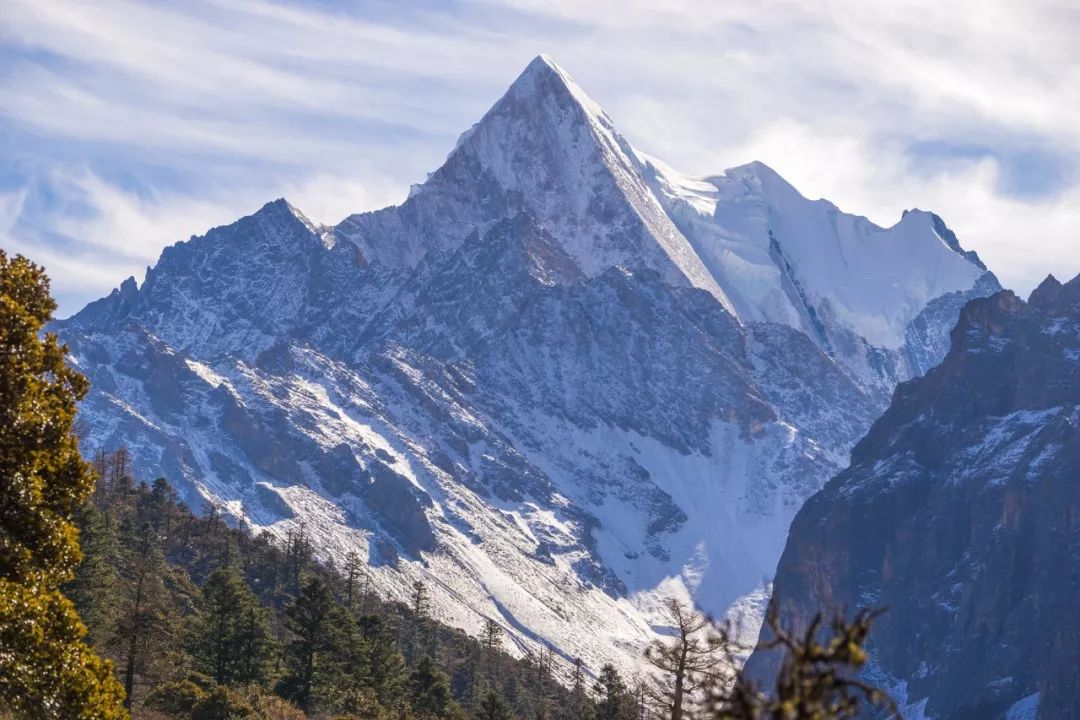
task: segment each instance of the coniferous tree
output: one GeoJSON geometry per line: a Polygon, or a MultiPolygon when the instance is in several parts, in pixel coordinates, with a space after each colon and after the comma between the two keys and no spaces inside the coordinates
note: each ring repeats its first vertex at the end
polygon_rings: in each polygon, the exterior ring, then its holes
{"type": "Polygon", "coordinates": [[[316,675],[325,671],[323,666],[330,663],[338,647],[341,614],[329,588],[321,577],[314,575],[303,584],[300,594],[285,610],[286,626],[292,637],[286,649],[287,663],[286,675],[281,684],[282,694],[307,712],[314,706],[316,684],[321,679],[316,675]]]}
{"type": "Polygon", "coordinates": [[[174,528],[176,511],[179,501],[179,496],[169,483],[163,478],[159,477],[153,483],[149,492],[141,498],[138,510],[137,520],[150,523],[162,538],[170,538],[174,528]]]}
{"type": "Polygon", "coordinates": [[[363,561],[355,551],[351,551],[346,554],[345,565],[343,569],[345,577],[345,607],[351,611],[355,608],[355,604],[359,593],[363,571],[363,561]]]}
{"type": "Polygon", "coordinates": [[[127,493],[130,488],[130,483],[122,483],[122,481],[130,479],[129,471],[130,467],[130,452],[124,447],[119,447],[111,455],[109,487],[115,491],[119,489],[123,499],[126,500],[127,493]]]}
{"type": "Polygon", "coordinates": [[[60,585],[70,580],[80,559],[78,535],[73,523],[74,513],[93,488],[91,467],[81,459],[73,429],[76,402],[87,393],[87,381],[64,362],[66,351],[53,334],[40,335],[55,308],[43,270],[19,255],[12,260],[0,249],[0,713],[20,718],[73,720],[122,717],[121,690],[106,664],[82,641],[86,631],[71,602],[59,592],[60,585]]]}
{"type": "Polygon", "coordinates": [[[413,582],[412,590],[410,598],[410,603],[413,614],[419,618],[426,618],[430,613],[430,596],[426,586],[422,581],[418,580],[413,582]]]}
{"type": "Polygon", "coordinates": [[[534,655],[535,670],[531,678],[531,688],[533,716],[537,720],[549,720],[551,712],[550,706],[551,702],[550,696],[554,683],[551,673],[551,668],[553,661],[553,655],[551,649],[542,645],[534,655]]]}
{"type": "Polygon", "coordinates": [[[379,702],[386,707],[392,707],[398,703],[404,692],[408,676],[405,660],[395,644],[393,634],[380,617],[373,615],[366,615],[361,617],[358,625],[359,631],[365,643],[366,676],[371,688],[379,702]]]}
{"type": "Polygon", "coordinates": [[[574,663],[574,668],[571,678],[571,689],[568,701],[560,715],[563,720],[580,720],[593,717],[593,708],[590,700],[586,682],[584,665],[581,659],[577,658],[574,663]]]}
{"type": "Polygon", "coordinates": [[[687,604],[670,597],[664,604],[666,619],[674,632],[671,641],[657,640],[650,645],[646,653],[646,658],[656,671],[649,694],[669,720],[683,720],[684,716],[694,717],[693,706],[702,703],[704,689],[713,685],[714,675],[718,670],[728,641],[726,635],[716,628],[710,620],[687,604]]]}
{"type": "Polygon", "coordinates": [[[503,700],[496,693],[488,691],[483,697],[475,714],[476,720],[512,720],[512,715],[509,708],[503,700]]]}
{"type": "Polygon", "coordinates": [[[481,633],[480,640],[481,645],[487,653],[492,654],[501,648],[502,628],[496,621],[491,618],[485,618],[484,628],[481,633]]]}
{"type": "Polygon", "coordinates": [[[407,661],[413,663],[422,657],[431,653],[430,648],[425,648],[425,637],[431,610],[430,597],[427,587],[421,580],[413,581],[412,589],[409,600],[410,614],[402,620],[400,626],[402,635],[401,640],[402,649],[407,661]]]}
{"type": "Polygon", "coordinates": [[[259,605],[257,598],[233,567],[225,567],[217,570],[209,576],[202,589],[199,613],[193,625],[191,649],[198,669],[222,685],[260,683],[265,677],[267,664],[273,646],[273,642],[265,612],[259,605]]]}
{"type": "Polygon", "coordinates": [[[624,680],[612,664],[608,663],[603,666],[594,688],[594,693],[597,697],[594,709],[596,720],[630,720],[634,715],[634,709],[632,699],[624,680]]]}
{"type": "Polygon", "coordinates": [[[475,673],[474,684],[474,691],[483,694],[495,689],[497,682],[497,667],[498,653],[501,648],[502,640],[502,628],[496,621],[490,618],[486,618],[480,638],[480,650],[478,667],[473,668],[475,673]]]}
{"type": "Polygon", "coordinates": [[[73,580],[65,586],[64,592],[72,601],[88,629],[87,640],[93,647],[105,647],[116,622],[119,600],[117,593],[119,578],[115,563],[120,547],[116,527],[110,516],[90,504],[79,510],[78,521],[83,559],[73,580]]]}
{"type": "Polygon", "coordinates": [[[169,570],[165,562],[160,536],[148,521],[135,531],[121,557],[120,578],[120,601],[118,619],[112,644],[116,647],[120,660],[125,693],[125,706],[129,708],[133,705],[136,681],[144,677],[149,683],[157,682],[168,670],[174,644],[179,633],[180,617],[167,585],[169,570]]]}
{"type": "Polygon", "coordinates": [[[449,715],[452,707],[453,701],[449,680],[446,674],[437,668],[429,656],[423,656],[413,669],[409,678],[408,688],[412,709],[421,716],[441,718],[449,715]]]}
{"type": "Polygon", "coordinates": [[[307,535],[306,524],[301,522],[295,531],[291,530],[287,536],[286,551],[288,560],[287,571],[287,587],[294,596],[301,592],[301,580],[305,569],[311,557],[312,548],[307,535]]]}

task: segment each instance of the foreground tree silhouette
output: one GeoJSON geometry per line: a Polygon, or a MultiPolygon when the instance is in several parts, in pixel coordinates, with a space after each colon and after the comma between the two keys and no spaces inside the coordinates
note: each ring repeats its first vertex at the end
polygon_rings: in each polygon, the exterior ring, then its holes
{"type": "Polygon", "coordinates": [[[19,255],[12,259],[0,249],[0,715],[37,720],[108,720],[127,716],[121,706],[123,693],[107,662],[100,660],[83,641],[86,631],[71,602],[58,589],[71,578],[81,558],[73,516],[93,487],[93,475],[79,454],[77,440],[72,431],[77,402],[87,393],[87,380],[64,363],[66,350],[53,335],[40,335],[55,308],[43,270],[19,255]]]}
{"type": "Polygon", "coordinates": [[[883,611],[860,610],[849,623],[841,613],[836,615],[831,624],[831,637],[825,641],[818,639],[824,622],[820,613],[815,616],[803,634],[799,635],[782,628],[774,609],[770,608],[766,621],[774,639],[761,644],[764,649],[783,649],[785,653],[772,695],[767,695],[752,681],[742,676],[729,692],[717,687],[713,695],[716,720],[846,720],[858,717],[870,706],[877,706],[886,717],[902,720],[894,701],[883,691],[858,679],[856,675],[868,660],[864,647],[872,625],[883,611]]]}
{"type": "Polygon", "coordinates": [[[666,618],[673,631],[673,638],[666,642],[658,640],[650,645],[645,657],[657,671],[648,692],[663,712],[663,717],[674,720],[698,716],[688,707],[701,696],[702,690],[715,683],[717,668],[727,644],[726,635],[717,629],[711,619],[697,612],[687,604],[670,597],[664,604],[666,618]]]}

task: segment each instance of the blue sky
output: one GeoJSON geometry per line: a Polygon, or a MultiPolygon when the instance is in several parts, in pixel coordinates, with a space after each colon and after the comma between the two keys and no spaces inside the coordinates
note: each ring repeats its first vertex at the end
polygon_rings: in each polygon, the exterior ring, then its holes
{"type": "Polygon", "coordinates": [[[756,159],[770,164],[809,197],[822,197],[888,226],[909,206],[935,210],[1006,284],[1024,293],[1049,272],[1065,279],[1080,271],[1080,253],[1073,238],[1080,227],[1080,65],[1073,45],[1080,30],[1080,6],[1070,0],[951,2],[920,0],[783,1],[495,0],[348,3],[217,0],[184,2],[5,0],[0,27],[0,245],[46,264],[65,315],[153,263],[163,247],[253,211],[282,195],[318,222],[335,223],[348,214],[400,201],[450,150],[456,138],[488,108],[533,56],[544,50],[573,75],[637,147],[690,174],[708,175],[756,159]]]}

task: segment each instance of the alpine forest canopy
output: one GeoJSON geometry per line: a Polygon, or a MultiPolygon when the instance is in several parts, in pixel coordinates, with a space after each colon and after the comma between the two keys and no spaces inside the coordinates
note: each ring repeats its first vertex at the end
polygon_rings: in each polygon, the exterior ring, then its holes
{"type": "Polygon", "coordinates": [[[860,708],[891,707],[882,693],[853,679],[866,657],[862,649],[874,615],[859,615],[851,624],[838,617],[826,638],[815,628],[798,638],[771,623],[785,657],[777,687],[767,690],[734,674],[736,648],[725,629],[678,602],[667,605],[672,620],[686,629],[667,645],[657,642],[644,658],[656,670],[628,676],[611,664],[587,669],[579,660],[566,675],[552,650],[542,647],[516,659],[504,649],[505,634],[496,618],[489,618],[479,639],[434,620],[427,585],[417,581],[405,603],[381,599],[359,556],[319,563],[303,526],[281,541],[226,524],[213,505],[197,516],[186,507],[166,480],[143,483],[130,478],[127,451],[97,452],[93,462],[101,479],[92,497],[77,513],[86,557],[67,591],[90,624],[93,645],[114,664],[135,720],[330,720],[455,718],[542,720],[784,720],[850,718],[860,708]],[[684,691],[675,704],[673,687],[684,691]]]}
{"type": "Polygon", "coordinates": [[[572,690],[555,678],[551,653],[546,649],[516,659],[506,652],[501,627],[493,618],[483,638],[475,639],[432,618],[424,583],[417,583],[407,603],[381,600],[360,558],[352,554],[340,561],[317,562],[309,535],[302,526],[281,541],[225,524],[216,508],[208,505],[199,516],[188,509],[165,478],[146,483],[131,478],[128,451],[96,452],[93,462],[101,479],[91,499],[77,513],[86,556],[75,578],[65,588],[90,625],[93,645],[111,661],[126,690],[132,717],[138,720],[219,720],[382,719],[498,717],[574,719],[572,690]]]}

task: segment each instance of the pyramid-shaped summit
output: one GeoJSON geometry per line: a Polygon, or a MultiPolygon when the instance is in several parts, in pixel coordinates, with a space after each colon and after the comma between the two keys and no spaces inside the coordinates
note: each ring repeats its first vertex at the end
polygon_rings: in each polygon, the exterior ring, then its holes
{"type": "Polygon", "coordinates": [[[469,233],[520,212],[531,213],[555,237],[586,274],[594,275],[616,265],[651,268],[672,284],[698,286],[722,296],[696,254],[653,197],[630,144],[615,129],[606,115],[566,73],[545,56],[538,56],[476,125],[464,133],[442,167],[411,195],[403,207],[351,216],[337,230],[357,244],[368,259],[393,266],[414,266],[429,250],[446,251],[457,247],[469,233]],[[461,215],[462,206],[468,206],[468,218],[461,215]]]}
{"type": "MultiPolygon", "coordinates": [[[[548,55],[542,53],[530,62],[506,92],[500,103],[511,97],[524,102],[530,98],[537,102],[573,102],[584,112],[597,119],[603,118],[605,122],[610,123],[603,108],[588,96],[567,71],[555,63],[548,55]]],[[[492,110],[498,110],[499,103],[492,110]]]]}

